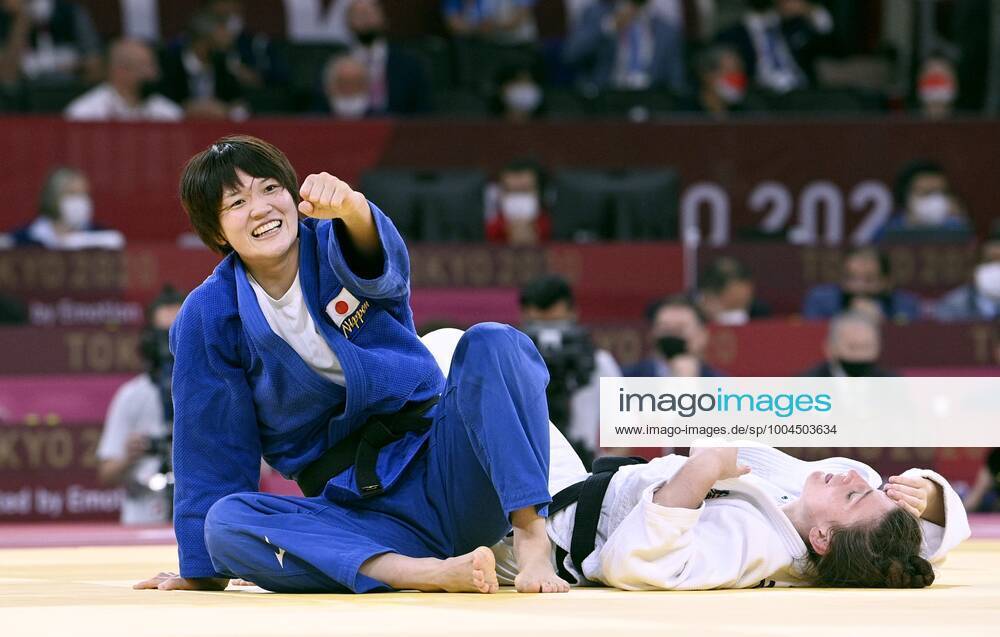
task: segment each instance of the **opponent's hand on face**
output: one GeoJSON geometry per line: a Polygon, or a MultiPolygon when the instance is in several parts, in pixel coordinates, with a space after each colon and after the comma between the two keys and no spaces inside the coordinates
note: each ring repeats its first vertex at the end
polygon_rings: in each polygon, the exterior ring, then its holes
{"type": "Polygon", "coordinates": [[[690,458],[699,458],[703,461],[712,461],[718,474],[717,480],[735,478],[750,473],[751,467],[737,463],[738,447],[693,447],[690,452],[690,458]]]}
{"type": "Polygon", "coordinates": [[[162,572],[157,575],[134,585],[133,589],[140,590],[144,589],[175,590],[220,591],[227,587],[229,580],[222,578],[183,578],[176,574],[167,572],[162,572]]]}
{"type": "Polygon", "coordinates": [[[312,174],[307,177],[300,188],[299,193],[302,200],[298,205],[298,209],[302,214],[312,217],[323,219],[347,218],[370,213],[370,209],[364,195],[354,190],[345,182],[323,171],[324,173],[312,174]]]}
{"type": "Polygon", "coordinates": [[[920,477],[898,476],[891,476],[885,486],[885,493],[895,504],[919,518],[921,517],[927,508],[929,501],[937,487],[931,480],[920,477]]]}

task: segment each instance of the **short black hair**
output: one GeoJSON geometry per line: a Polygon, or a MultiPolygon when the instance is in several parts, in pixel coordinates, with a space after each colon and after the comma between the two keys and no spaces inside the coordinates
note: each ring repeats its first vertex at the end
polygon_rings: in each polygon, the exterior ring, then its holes
{"type": "Polygon", "coordinates": [[[703,326],[707,325],[708,321],[704,313],[692,299],[687,294],[673,294],[653,301],[646,307],[646,318],[649,324],[653,324],[658,313],[665,307],[677,307],[690,309],[694,314],[698,322],[703,326]]]}
{"type": "Polygon", "coordinates": [[[738,53],[730,46],[722,44],[712,44],[703,48],[696,54],[694,64],[695,70],[699,77],[717,71],[721,65],[723,56],[727,54],[731,54],[738,57],[738,53]]]}
{"type": "Polygon", "coordinates": [[[150,302],[146,308],[146,321],[148,325],[152,325],[155,313],[159,308],[167,306],[178,306],[182,305],[185,299],[185,294],[178,290],[170,283],[165,283],[156,297],[150,302]]]}
{"type": "Polygon", "coordinates": [[[860,246],[849,249],[844,255],[842,263],[845,264],[850,259],[856,257],[869,257],[875,259],[878,264],[880,272],[884,277],[891,277],[891,262],[887,254],[874,246],[869,245],[867,246],[860,246]]]}
{"type": "Polygon", "coordinates": [[[752,281],[752,274],[748,267],[733,257],[723,256],[717,258],[702,270],[699,277],[698,286],[700,291],[716,293],[722,292],[733,281],[752,281]]]}
{"type": "Polygon", "coordinates": [[[522,287],[519,299],[521,308],[529,307],[546,310],[560,301],[565,301],[570,307],[574,307],[574,298],[572,289],[567,279],[559,275],[549,274],[535,278],[522,287]]]}
{"type": "Polygon", "coordinates": [[[910,188],[917,177],[927,174],[947,176],[942,164],[929,159],[921,158],[912,161],[904,165],[896,175],[894,187],[894,194],[897,207],[901,208],[905,207],[910,188]]]}
{"type": "Polygon", "coordinates": [[[232,252],[232,248],[223,241],[220,217],[220,209],[224,191],[235,187],[239,184],[238,169],[253,177],[262,179],[273,178],[290,193],[296,206],[300,200],[296,173],[285,155],[277,148],[262,139],[244,135],[235,135],[219,139],[208,148],[194,156],[185,167],[180,182],[180,198],[194,229],[206,246],[223,255],[232,252]]]}
{"type": "Polygon", "coordinates": [[[546,182],[547,175],[545,169],[539,161],[531,157],[519,157],[510,161],[501,168],[499,175],[512,172],[532,172],[535,176],[539,192],[545,192],[546,182]]]}

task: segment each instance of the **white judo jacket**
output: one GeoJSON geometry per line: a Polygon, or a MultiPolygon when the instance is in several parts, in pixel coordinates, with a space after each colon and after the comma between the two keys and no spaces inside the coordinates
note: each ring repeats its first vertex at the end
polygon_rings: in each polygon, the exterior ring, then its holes
{"type": "MultiPolygon", "coordinates": [[[[613,479],[602,508],[596,550],[582,563],[588,579],[627,590],[692,590],[809,585],[804,576],[807,548],[780,506],[799,497],[806,477],[814,471],[839,473],[854,469],[875,489],[882,485],[882,479],[870,466],[842,457],[806,463],[767,446],[744,446],[739,450],[739,462],[751,466],[752,474],[717,482],[699,509],[667,508],[652,502],[653,492],[673,476],[688,458],[670,455],[647,464],[625,467],[613,479]]],[[[923,535],[922,556],[936,566],[942,563],[946,553],[971,535],[961,499],[947,481],[933,470],[911,469],[904,474],[925,477],[941,485],[945,499],[946,525],[942,527],[921,519],[920,524],[923,535]]],[[[553,528],[564,532],[566,523],[553,520],[553,528]]],[[[562,546],[565,534],[560,532],[557,542],[562,546]]]]}
{"type": "MultiPolygon", "coordinates": [[[[741,443],[738,461],[751,467],[751,474],[717,482],[698,509],[663,507],[653,502],[653,493],[676,474],[688,457],[669,455],[641,465],[624,466],[614,475],[602,505],[594,551],[581,563],[587,580],[628,590],[695,590],[809,585],[803,574],[808,549],[780,507],[799,497],[807,476],[814,471],[841,473],[853,469],[875,489],[884,482],[874,469],[858,461],[838,457],[808,462],[754,442],[741,443]]],[[[920,519],[923,541],[921,555],[938,568],[947,552],[970,536],[968,520],[960,498],[944,477],[928,469],[910,469],[902,475],[926,477],[943,487],[946,522],[944,528],[920,519]]],[[[555,427],[551,427],[550,492],[554,493],[589,476],[573,449],[555,427]]],[[[572,505],[548,518],[547,531],[554,544],[570,551],[576,504],[572,505]]],[[[447,374],[451,353],[462,332],[448,329],[429,334],[423,340],[447,374]]],[[[512,585],[517,569],[510,537],[494,547],[500,583],[512,585]]],[[[579,581],[583,581],[567,555],[563,564],[579,581]]]]}

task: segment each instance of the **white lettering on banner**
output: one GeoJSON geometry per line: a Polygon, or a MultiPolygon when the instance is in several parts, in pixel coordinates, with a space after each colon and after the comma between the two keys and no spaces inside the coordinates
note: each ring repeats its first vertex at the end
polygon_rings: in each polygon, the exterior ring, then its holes
{"type": "Polygon", "coordinates": [[[29,515],[32,511],[32,491],[30,487],[26,487],[18,491],[12,492],[0,491],[0,515],[8,516],[25,515],[29,515]]]}
{"type": "Polygon", "coordinates": [[[996,426],[1000,412],[1000,377],[948,377],[810,378],[806,377],[680,378],[601,378],[601,447],[683,447],[706,437],[714,442],[745,441],[781,447],[1000,447],[1000,427],[996,426]]]}
{"type": "Polygon", "coordinates": [[[880,228],[888,221],[892,214],[894,204],[892,195],[884,183],[874,180],[860,182],[850,194],[849,203],[851,209],[862,214],[867,210],[867,214],[851,235],[851,241],[852,245],[863,245],[871,242],[880,228]]]}
{"type": "Polygon", "coordinates": [[[758,213],[767,213],[757,226],[767,234],[774,234],[787,227],[792,218],[793,208],[793,200],[790,192],[782,183],[771,181],[765,181],[754,188],[749,195],[747,204],[751,211],[758,213]]]}
{"type": "Polygon", "coordinates": [[[701,233],[700,213],[703,207],[707,208],[712,230],[707,235],[707,243],[712,246],[721,246],[729,243],[730,229],[730,208],[728,195],[720,185],[709,182],[699,182],[688,187],[682,196],[680,210],[681,228],[680,237],[690,237],[689,231],[697,231],[699,237],[705,237],[706,233],[701,233]]]}
{"type": "Polygon", "coordinates": [[[61,516],[63,512],[64,502],[63,494],[40,487],[35,489],[34,497],[35,503],[35,511],[40,514],[55,518],[61,516]]]}
{"type": "MultiPolygon", "coordinates": [[[[765,180],[751,187],[746,203],[748,211],[763,216],[758,225],[759,229],[768,234],[777,234],[784,230],[790,243],[798,245],[841,245],[845,240],[846,216],[848,212],[862,217],[850,234],[849,240],[852,245],[868,244],[893,213],[893,197],[887,185],[877,180],[862,181],[853,187],[846,197],[840,187],[828,180],[816,180],[808,183],[799,191],[797,200],[788,186],[776,180],[765,180]]],[[[730,195],[720,183],[702,181],[691,184],[683,192],[680,203],[680,236],[690,236],[691,230],[697,230],[709,246],[721,246],[730,243],[732,207],[730,195]],[[703,230],[706,218],[708,231],[703,230]]]]}
{"type": "Polygon", "coordinates": [[[75,484],[69,486],[66,491],[67,513],[113,512],[120,510],[124,497],[124,489],[89,489],[75,484]]]}
{"type": "Polygon", "coordinates": [[[815,245],[820,242],[820,216],[823,212],[823,243],[827,245],[839,245],[843,239],[844,213],[843,197],[836,185],[827,181],[817,181],[809,183],[800,193],[798,207],[799,224],[788,231],[788,240],[797,245],[815,245]]]}

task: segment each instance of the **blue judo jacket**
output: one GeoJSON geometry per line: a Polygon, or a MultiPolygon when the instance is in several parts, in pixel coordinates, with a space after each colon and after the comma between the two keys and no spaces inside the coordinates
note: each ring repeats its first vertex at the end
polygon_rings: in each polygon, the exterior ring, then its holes
{"type": "MultiPolygon", "coordinates": [[[[188,296],[169,335],[175,361],[173,377],[175,502],[174,521],[182,577],[220,577],[212,565],[204,540],[204,518],[211,505],[228,494],[258,491],[261,456],[286,477],[293,478],[321,454],[363,424],[372,414],[395,413],[408,401],[422,401],[441,393],[445,382],[441,371],[416,334],[409,304],[409,260],[404,242],[387,216],[371,204],[385,260],[379,277],[362,279],[347,266],[342,248],[345,231],[341,221],[300,221],[300,283],[313,320],[342,365],[347,387],[340,386],[314,372],[267,324],[238,255],[230,254],[217,266],[212,275],[188,296]]],[[[380,450],[377,472],[388,491],[418,452],[429,434],[410,434],[380,450]]],[[[329,482],[323,494],[333,501],[348,502],[358,498],[352,467],[329,482]]]]}

